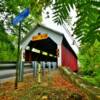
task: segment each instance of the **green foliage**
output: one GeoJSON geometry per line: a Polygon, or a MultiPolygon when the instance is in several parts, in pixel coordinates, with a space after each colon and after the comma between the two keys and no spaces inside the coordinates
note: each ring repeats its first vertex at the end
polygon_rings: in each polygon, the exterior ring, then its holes
{"type": "Polygon", "coordinates": [[[82,78],[92,85],[94,85],[100,87],[100,80],[99,82],[100,76],[99,76],[97,81],[96,78],[94,78],[87,76],[85,76],[82,78]]]}
{"type": "Polygon", "coordinates": [[[73,5],[75,5],[77,13],[78,20],[76,21],[75,26],[76,26],[74,30],[74,34],[76,34],[78,39],[79,37],[82,43],[84,43],[89,42],[87,43],[92,44],[96,41],[94,40],[96,40],[100,41],[100,28],[99,30],[100,26],[100,8],[99,10],[100,6],[100,0],[55,0],[55,3],[53,5],[54,14],[53,19],[54,17],[54,22],[58,23],[59,24],[63,24],[63,22],[67,20],[69,17],[70,7],[74,8],[73,7],[73,5]]]}
{"type": "Polygon", "coordinates": [[[0,41],[0,61],[16,61],[16,52],[17,52],[14,46],[10,40],[9,37],[5,36],[8,34],[0,32],[0,38],[1,36],[0,41]]]}
{"type": "Polygon", "coordinates": [[[81,46],[81,48],[79,56],[79,60],[81,64],[80,67],[81,65],[80,70],[82,71],[80,71],[82,75],[85,75],[84,79],[88,80],[89,82],[95,85],[100,86],[100,84],[97,83],[100,83],[99,78],[100,80],[100,42],[96,41],[91,47],[87,44],[81,46]]]}
{"type": "Polygon", "coordinates": [[[83,70],[89,70],[94,72],[96,68],[97,69],[100,68],[100,55],[99,57],[100,53],[100,42],[95,41],[97,42],[93,43],[95,44],[91,46],[93,47],[89,47],[88,44],[82,45],[80,51],[79,58],[81,65],[82,63],[83,68],[86,68],[83,70]]]}
{"type": "MultiPolygon", "coordinates": [[[[1,52],[0,50],[0,59],[1,63],[3,61],[16,61],[16,56],[17,58],[16,53],[15,51],[11,51],[11,49],[9,48],[7,49],[6,47],[4,52],[4,50],[3,48],[1,52]]],[[[0,47],[0,49],[1,49],[1,48],[0,47]]]]}

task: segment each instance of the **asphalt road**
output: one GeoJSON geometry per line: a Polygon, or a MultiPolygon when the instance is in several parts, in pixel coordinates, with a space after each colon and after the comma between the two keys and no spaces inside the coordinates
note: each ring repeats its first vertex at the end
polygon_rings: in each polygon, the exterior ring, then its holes
{"type": "MultiPolygon", "coordinates": [[[[10,79],[15,78],[16,72],[16,70],[14,69],[9,69],[5,70],[0,70],[0,83],[2,83],[6,80],[10,79]]],[[[24,73],[31,73],[32,72],[32,68],[24,68],[24,73]]]]}

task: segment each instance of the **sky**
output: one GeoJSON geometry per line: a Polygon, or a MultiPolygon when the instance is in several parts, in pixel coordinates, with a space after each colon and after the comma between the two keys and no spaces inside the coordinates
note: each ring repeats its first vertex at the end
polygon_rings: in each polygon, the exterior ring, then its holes
{"type": "MultiPolygon", "coordinates": [[[[71,30],[69,25],[66,23],[65,24],[67,28],[66,27],[66,31],[63,26],[58,25],[52,21],[54,19],[52,18],[53,14],[52,16],[53,11],[48,7],[43,13],[42,16],[43,14],[43,19],[42,24],[50,28],[58,31],[64,34],[68,42],[72,48],[75,52],[77,54],[79,51],[77,44],[78,46],[79,44],[75,38],[76,37],[72,37],[71,34],[73,34],[72,30],[71,30]],[[45,13],[48,11],[50,16],[48,17],[50,18],[47,18],[47,14],[45,13]],[[73,45],[73,40],[75,40],[77,45],[73,45]]],[[[76,18],[76,14],[75,10],[71,10],[70,17],[71,15],[73,19],[71,20],[74,20],[70,23],[73,24],[73,22],[77,20],[76,18]]]]}

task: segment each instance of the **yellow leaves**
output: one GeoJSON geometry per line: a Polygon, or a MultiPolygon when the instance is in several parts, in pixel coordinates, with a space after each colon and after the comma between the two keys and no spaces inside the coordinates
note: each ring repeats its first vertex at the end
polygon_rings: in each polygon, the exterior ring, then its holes
{"type": "Polygon", "coordinates": [[[42,96],[42,100],[48,100],[48,96],[42,96]]]}

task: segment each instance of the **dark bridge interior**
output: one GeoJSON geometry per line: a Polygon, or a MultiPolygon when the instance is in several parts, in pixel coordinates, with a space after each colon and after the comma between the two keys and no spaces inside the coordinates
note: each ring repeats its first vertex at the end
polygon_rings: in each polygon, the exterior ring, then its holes
{"type": "Polygon", "coordinates": [[[30,41],[28,45],[28,50],[26,47],[25,54],[25,60],[28,61],[57,61],[56,53],[57,45],[52,39],[48,37],[49,38],[35,41],[30,41]]]}

